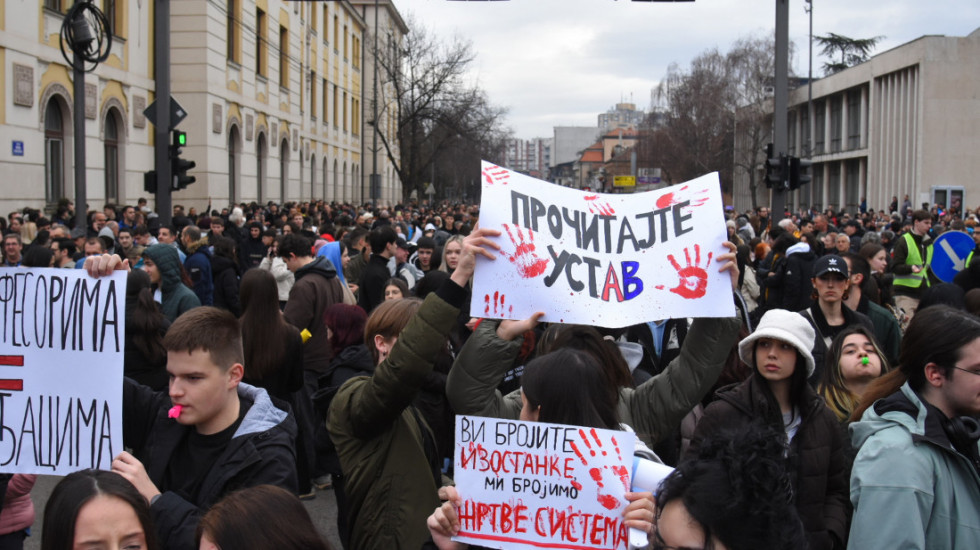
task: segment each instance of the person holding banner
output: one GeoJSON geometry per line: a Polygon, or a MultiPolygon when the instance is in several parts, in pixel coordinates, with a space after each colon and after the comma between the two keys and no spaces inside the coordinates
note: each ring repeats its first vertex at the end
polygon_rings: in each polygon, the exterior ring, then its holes
{"type": "Polygon", "coordinates": [[[849,518],[848,497],[848,468],[844,437],[836,417],[807,381],[814,371],[814,359],[810,352],[815,336],[814,330],[802,315],[774,308],[764,314],[757,329],[738,344],[740,359],[755,371],[744,382],[719,390],[697,426],[687,456],[696,456],[705,439],[746,424],[762,421],[780,432],[780,441],[784,444],[787,469],[791,471],[794,498],[792,502],[804,523],[810,550],[838,550],[845,546],[849,518]]]}
{"type": "MultiPolygon", "coordinates": [[[[623,385],[612,390],[618,393],[617,413],[621,422],[631,427],[645,444],[651,448],[677,430],[682,420],[705,396],[717,379],[737,338],[740,322],[733,318],[698,318],[693,321],[679,354],[664,371],[636,388],[623,385]]],[[[461,350],[448,377],[446,394],[457,414],[517,419],[522,408],[520,391],[513,391],[505,396],[495,389],[511,368],[523,344],[523,334],[535,326],[541,313],[529,319],[521,321],[483,319],[461,350]]],[[[717,256],[716,263],[720,264],[719,272],[728,272],[734,290],[739,272],[736,265],[735,244],[725,242],[728,252],[717,256]]],[[[603,364],[604,368],[611,369],[615,366],[603,364]]],[[[615,379],[615,373],[606,378],[615,379]]]]}
{"type": "MultiPolygon", "coordinates": [[[[521,378],[520,394],[522,402],[519,419],[526,422],[540,422],[610,430],[629,429],[620,423],[617,414],[618,394],[606,384],[607,373],[590,352],[560,347],[555,351],[539,356],[528,363],[521,378]]],[[[455,487],[445,487],[440,492],[446,501],[428,517],[427,525],[437,547],[441,550],[458,550],[467,546],[451,541],[450,537],[459,534],[461,527],[457,511],[462,504],[462,498],[455,487]]],[[[655,506],[652,492],[626,492],[624,496],[629,503],[623,513],[623,524],[646,533],[651,532],[655,506]]],[[[659,462],[658,458],[638,440],[633,455],[637,458],[659,462]]]]}
{"type": "Polygon", "coordinates": [[[474,270],[477,254],[492,260],[499,246],[487,237],[498,236],[500,231],[480,228],[464,239],[458,265],[448,281],[420,304],[418,300],[395,300],[382,303],[369,317],[365,333],[367,344],[377,365],[372,376],[355,377],[344,384],[330,403],[327,426],[338,453],[344,475],[344,487],[349,503],[350,549],[419,549],[427,538],[426,520],[427,512],[439,505],[438,488],[442,483],[433,434],[412,403],[421,390],[427,374],[433,371],[434,359],[445,346],[467,294],[464,288],[474,270]]]}

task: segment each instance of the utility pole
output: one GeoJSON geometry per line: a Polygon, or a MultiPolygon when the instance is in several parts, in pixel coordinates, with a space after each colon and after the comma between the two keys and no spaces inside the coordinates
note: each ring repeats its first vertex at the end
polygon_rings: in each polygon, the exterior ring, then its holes
{"type": "Polygon", "coordinates": [[[162,226],[169,226],[172,221],[172,208],[171,189],[173,185],[169,152],[170,146],[169,134],[171,126],[170,111],[171,84],[170,77],[170,0],[154,0],[154,47],[155,99],[154,150],[155,168],[157,180],[156,197],[156,208],[162,226]]]}
{"type": "Polygon", "coordinates": [[[378,38],[379,30],[378,23],[379,1],[375,0],[374,19],[374,48],[373,71],[373,95],[372,108],[373,112],[372,117],[373,132],[372,159],[372,171],[369,184],[372,207],[377,205],[378,194],[380,193],[380,176],[378,173],[378,133],[379,129],[378,120],[378,78],[379,74],[378,65],[378,38]]]}
{"type": "MultiPolygon", "coordinates": [[[[775,158],[787,154],[788,150],[788,35],[789,15],[788,0],[776,0],[775,41],[775,68],[773,128],[773,151],[775,158]]],[[[774,224],[783,218],[785,209],[787,190],[780,186],[772,189],[771,198],[770,220],[774,224]]]]}

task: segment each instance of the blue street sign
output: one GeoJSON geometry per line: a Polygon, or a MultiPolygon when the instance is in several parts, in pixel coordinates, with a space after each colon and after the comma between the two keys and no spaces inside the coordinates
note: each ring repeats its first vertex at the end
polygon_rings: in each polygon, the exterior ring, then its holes
{"type": "Polygon", "coordinates": [[[12,141],[12,156],[24,156],[24,141],[12,141]]]}
{"type": "Polygon", "coordinates": [[[968,256],[975,246],[973,239],[969,234],[957,231],[948,231],[936,239],[933,244],[933,255],[930,267],[933,273],[944,282],[951,282],[957,273],[963,269],[968,256]]]}

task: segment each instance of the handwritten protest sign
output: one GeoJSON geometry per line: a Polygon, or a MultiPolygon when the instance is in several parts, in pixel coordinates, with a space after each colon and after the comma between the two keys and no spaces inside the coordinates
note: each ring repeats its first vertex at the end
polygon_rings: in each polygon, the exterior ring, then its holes
{"type": "Polygon", "coordinates": [[[627,548],[629,535],[623,520],[635,439],[632,433],[535,422],[526,422],[459,415],[456,424],[455,479],[463,503],[458,512],[461,530],[454,540],[491,547],[514,549],[549,548],[627,548]]]}
{"type": "Polygon", "coordinates": [[[120,272],[97,280],[89,277],[84,270],[0,268],[0,433],[0,472],[62,475],[85,468],[109,469],[114,455],[123,450],[121,412],[125,313],[126,273],[120,272]]]}
{"type": "Polygon", "coordinates": [[[723,317],[735,315],[728,273],[718,273],[717,255],[725,252],[726,232],[718,174],[711,174],[663,190],[631,194],[595,194],[551,184],[484,162],[480,226],[501,230],[499,260],[479,259],[474,279],[471,316],[521,320],[540,310],[545,313],[543,321],[588,324],[613,328],[673,317],[723,317]]]}

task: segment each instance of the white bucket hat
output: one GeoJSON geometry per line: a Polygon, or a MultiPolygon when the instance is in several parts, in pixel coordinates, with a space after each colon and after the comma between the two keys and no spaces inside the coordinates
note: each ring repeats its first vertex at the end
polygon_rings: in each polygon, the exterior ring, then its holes
{"type": "Polygon", "coordinates": [[[740,359],[747,365],[755,369],[754,343],[761,338],[771,338],[789,343],[794,346],[804,359],[806,363],[808,379],[813,374],[815,367],[812,351],[815,335],[814,329],[801,314],[780,309],[766,311],[754,332],[742,340],[738,346],[740,359]]]}

